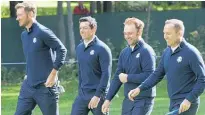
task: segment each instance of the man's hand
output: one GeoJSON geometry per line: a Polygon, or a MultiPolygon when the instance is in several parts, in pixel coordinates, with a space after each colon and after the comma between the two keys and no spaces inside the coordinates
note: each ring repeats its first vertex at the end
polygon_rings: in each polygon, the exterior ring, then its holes
{"type": "Polygon", "coordinates": [[[185,98],[181,104],[180,103],[179,114],[186,111],[190,108],[191,104],[191,102],[190,102],[186,99],[185,98]]]}
{"type": "Polygon", "coordinates": [[[132,101],[134,101],[134,96],[135,98],[138,94],[139,96],[140,90],[138,87],[132,90],[128,93],[128,98],[132,101]]]}
{"type": "Polygon", "coordinates": [[[52,87],[55,83],[57,79],[57,75],[58,71],[54,69],[53,69],[48,77],[46,82],[45,85],[47,87],[52,87]]]}
{"type": "Polygon", "coordinates": [[[124,73],[120,73],[119,76],[119,78],[122,83],[126,83],[127,81],[127,79],[128,75],[124,73]]]}
{"type": "Polygon", "coordinates": [[[110,101],[109,100],[105,100],[105,101],[102,106],[101,110],[103,114],[105,114],[109,111],[110,101]]]}
{"type": "Polygon", "coordinates": [[[93,96],[88,105],[88,108],[91,109],[97,108],[98,104],[100,100],[100,98],[96,96],[93,96]]]}

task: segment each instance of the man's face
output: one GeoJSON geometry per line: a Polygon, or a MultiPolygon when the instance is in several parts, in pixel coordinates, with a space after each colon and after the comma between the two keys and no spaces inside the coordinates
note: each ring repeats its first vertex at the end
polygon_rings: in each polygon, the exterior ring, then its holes
{"type": "Polygon", "coordinates": [[[166,41],[168,46],[174,47],[177,46],[180,41],[180,36],[181,38],[180,33],[181,32],[177,32],[176,29],[175,29],[173,24],[166,24],[164,27],[164,31],[163,29],[164,34],[164,38],[166,41]]]}
{"type": "Polygon", "coordinates": [[[137,33],[137,30],[134,24],[128,24],[124,26],[124,37],[128,44],[128,45],[133,46],[135,46],[138,40],[138,36],[139,37],[137,33]]]}
{"type": "Polygon", "coordinates": [[[18,8],[16,12],[17,18],[15,19],[19,22],[19,26],[24,27],[27,25],[28,25],[30,19],[29,18],[28,13],[23,9],[25,8],[18,8]]]}
{"type": "Polygon", "coordinates": [[[82,38],[82,39],[86,40],[90,40],[93,36],[95,34],[96,30],[95,28],[91,29],[90,25],[89,27],[90,23],[88,22],[81,22],[80,25],[79,30],[80,28],[80,34],[82,38]]]}

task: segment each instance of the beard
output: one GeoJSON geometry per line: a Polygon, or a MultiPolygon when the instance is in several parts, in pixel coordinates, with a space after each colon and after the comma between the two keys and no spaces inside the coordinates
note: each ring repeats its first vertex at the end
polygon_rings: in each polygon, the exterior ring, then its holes
{"type": "Polygon", "coordinates": [[[22,27],[26,27],[32,20],[29,19],[28,14],[25,20],[21,26],[22,27]]]}
{"type": "Polygon", "coordinates": [[[25,21],[22,26],[22,27],[26,27],[31,21],[27,19],[26,21],[25,19],[25,21]]]}

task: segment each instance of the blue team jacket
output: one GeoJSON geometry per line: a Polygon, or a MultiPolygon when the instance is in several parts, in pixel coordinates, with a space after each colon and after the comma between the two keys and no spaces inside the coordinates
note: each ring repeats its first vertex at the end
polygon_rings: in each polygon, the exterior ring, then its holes
{"type": "Polygon", "coordinates": [[[48,76],[53,68],[57,70],[62,66],[65,60],[66,55],[67,51],[65,47],[61,42],[50,29],[47,28],[36,21],[32,24],[32,25],[28,32],[27,30],[26,30],[22,32],[21,37],[22,42],[23,46],[23,51],[25,56],[26,62],[26,69],[27,81],[30,86],[36,86],[39,84],[46,82],[48,76]]]}
{"type": "MultiPolygon", "coordinates": [[[[133,51],[131,49],[129,46],[123,49],[120,54],[117,69],[115,75],[111,83],[111,87],[110,88],[107,96],[106,99],[111,101],[112,99],[118,91],[122,84],[120,80],[119,79],[119,75],[120,73],[124,73],[128,74],[128,82],[124,84],[124,96],[127,97],[128,97],[128,95],[129,91],[139,86],[155,69],[156,60],[156,56],[154,51],[151,46],[150,47],[147,43],[146,44],[142,38],[136,45],[133,51]]],[[[140,99],[150,97],[155,97],[156,95],[156,88],[154,87],[150,89],[142,92],[136,99],[140,99]]]]}
{"type": "Polygon", "coordinates": [[[185,98],[191,102],[196,101],[199,96],[203,93],[205,85],[205,70],[204,63],[202,57],[200,53],[195,47],[184,40],[180,43],[180,46],[172,53],[171,47],[167,47],[164,52],[162,56],[158,67],[154,73],[144,82],[138,87],[142,90],[142,91],[150,88],[155,85],[160,81],[163,79],[163,78],[165,74],[167,78],[167,82],[168,94],[171,100],[184,99],[186,99],[185,98]]]}
{"type": "Polygon", "coordinates": [[[94,96],[101,97],[106,94],[106,93],[109,88],[111,74],[112,64],[112,56],[110,48],[103,42],[101,40],[100,41],[96,35],[94,39],[91,43],[90,42],[86,48],[83,42],[78,45],[76,49],[77,59],[78,63],[78,67],[79,89],[79,95],[86,99],[89,99],[93,97],[94,96]]]}

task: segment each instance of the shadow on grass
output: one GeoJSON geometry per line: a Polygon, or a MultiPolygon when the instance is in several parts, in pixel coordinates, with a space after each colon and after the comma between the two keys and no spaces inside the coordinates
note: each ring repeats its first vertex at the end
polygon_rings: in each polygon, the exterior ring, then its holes
{"type": "MultiPolygon", "coordinates": [[[[2,85],[1,105],[3,105],[1,109],[2,115],[13,115],[15,111],[17,102],[17,100],[20,88],[20,84],[16,84],[18,85],[2,85]]],[[[60,96],[59,104],[60,106],[60,115],[69,115],[72,107],[72,104],[74,100],[77,95],[77,81],[73,81],[71,82],[67,82],[63,83],[64,88],[65,86],[66,92],[60,96]]],[[[168,113],[169,99],[167,95],[166,82],[164,79],[160,84],[157,85],[157,96],[155,99],[155,103],[152,115],[164,115],[167,111],[168,113]]],[[[118,96],[114,96],[116,97],[112,100],[112,104],[110,110],[110,115],[117,115],[121,114],[121,106],[123,98],[124,98],[123,94],[123,88],[122,86],[119,92],[118,91],[118,96]]],[[[197,115],[203,115],[205,114],[205,110],[201,107],[205,105],[205,94],[204,92],[201,96],[201,101],[199,110],[197,115]]],[[[35,108],[32,115],[42,115],[42,114],[38,106],[35,108]]]]}

